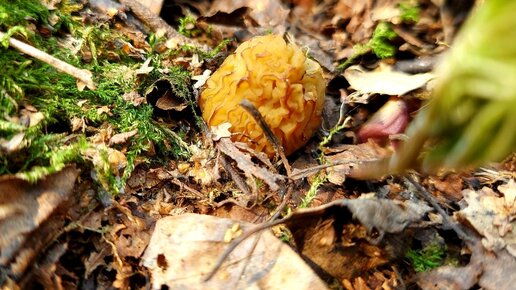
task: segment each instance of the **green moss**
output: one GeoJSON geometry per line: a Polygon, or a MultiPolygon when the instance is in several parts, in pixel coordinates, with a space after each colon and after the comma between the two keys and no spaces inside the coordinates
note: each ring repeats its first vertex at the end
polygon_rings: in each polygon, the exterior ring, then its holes
{"type": "Polygon", "coordinates": [[[50,12],[37,1],[3,1],[0,5],[0,30],[16,32],[24,31],[29,19],[36,25],[47,25],[50,13],[58,17],[58,26],[54,25],[55,30],[65,28],[80,43],[79,52],[88,51],[92,53],[92,62],[87,64],[81,62],[81,53],[73,52],[59,44],[55,37],[42,37],[36,33],[27,33],[26,42],[80,68],[84,68],[93,72],[97,86],[95,91],[78,89],[74,78],[11,48],[0,48],[0,66],[2,70],[0,77],[0,139],[8,140],[17,134],[24,134],[23,141],[16,152],[0,152],[0,174],[16,174],[32,182],[61,169],[67,164],[79,162],[84,170],[94,169],[97,181],[107,190],[113,193],[121,191],[132,172],[138,159],[143,159],[150,163],[159,163],[168,158],[187,158],[189,154],[187,146],[177,133],[153,119],[153,106],[148,104],[134,105],[122,98],[125,93],[143,90],[143,84],[148,84],[160,77],[168,80],[176,94],[194,104],[194,98],[189,90],[190,78],[189,72],[177,67],[169,67],[170,74],[160,74],[157,69],[164,68],[159,57],[150,55],[155,61],[151,63],[156,69],[149,75],[136,75],[136,69],[142,66],[115,45],[121,41],[129,41],[106,25],[85,26],[74,21],[71,14],[82,6],[63,0],[57,9],[50,12]],[[111,172],[106,149],[98,149],[98,144],[92,144],[89,138],[95,131],[83,133],[70,132],[72,118],[82,119],[90,128],[111,125],[115,134],[137,129],[138,133],[124,144],[111,147],[125,153],[128,163],[123,173],[119,175],[111,172]],[[45,116],[37,126],[27,127],[16,121],[21,115],[20,109],[28,105],[33,106],[45,116]],[[92,148],[100,150],[102,162],[95,164],[83,157],[84,150],[92,148]],[[157,152],[150,157],[146,154],[153,144],[157,152]],[[107,108],[108,113],[99,113],[99,108],[107,108]],[[120,58],[109,58],[114,52],[120,58]],[[9,18],[4,16],[9,11],[9,18]]]}
{"type": "Polygon", "coordinates": [[[350,57],[344,62],[337,66],[337,71],[342,71],[351,65],[360,57],[372,51],[380,59],[392,57],[396,54],[397,48],[391,44],[391,40],[395,39],[397,35],[392,29],[391,24],[386,22],[379,22],[376,27],[374,31],[371,39],[365,44],[358,44],[353,47],[354,54],[350,57]]]}
{"type": "Polygon", "coordinates": [[[392,29],[391,24],[384,22],[380,22],[376,27],[372,37],[368,44],[372,51],[381,59],[386,58],[393,57],[396,52],[396,47],[389,42],[398,36],[392,29]]]}
{"type": "Polygon", "coordinates": [[[420,16],[420,12],[421,12],[419,7],[417,1],[412,1],[408,0],[399,4],[399,8],[401,12],[400,18],[403,22],[408,23],[417,23],[419,20],[420,16]]]}
{"type": "Polygon", "coordinates": [[[44,24],[48,24],[48,19],[50,14],[46,7],[41,4],[40,1],[26,0],[9,0],[7,1],[2,1],[0,4],[0,29],[4,31],[10,28],[10,27],[18,25],[25,26],[29,23],[29,20],[44,24]]]}
{"type": "Polygon", "coordinates": [[[178,32],[183,35],[187,37],[194,37],[202,33],[201,29],[196,28],[196,19],[191,15],[186,15],[186,16],[179,19],[179,21],[178,32]]]}
{"type": "Polygon", "coordinates": [[[422,272],[430,270],[443,265],[444,258],[446,250],[446,246],[441,244],[435,243],[431,243],[422,249],[416,250],[411,249],[407,252],[405,257],[409,261],[416,272],[422,272]]]}
{"type": "Polygon", "coordinates": [[[322,184],[327,181],[327,178],[321,173],[317,173],[314,178],[310,187],[310,188],[306,194],[298,208],[306,208],[308,207],[315,197],[317,193],[317,191],[322,184]]]}

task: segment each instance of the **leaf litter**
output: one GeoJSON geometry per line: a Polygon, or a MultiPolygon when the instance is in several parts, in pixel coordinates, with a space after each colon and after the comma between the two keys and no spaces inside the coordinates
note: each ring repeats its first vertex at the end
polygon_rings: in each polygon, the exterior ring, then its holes
{"type": "Polygon", "coordinates": [[[172,289],[234,288],[367,289],[398,289],[418,287],[425,289],[468,289],[477,285],[486,289],[510,289],[515,279],[514,198],[514,176],[511,160],[482,170],[419,176],[418,181],[438,200],[422,202],[421,190],[397,175],[363,182],[370,165],[395,151],[407,125],[418,111],[435,75],[419,71],[423,63],[434,64],[470,8],[440,6],[434,1],[176,1],[161,8],[161,19],[134,0],[119,1],[88,1],[76,6],[64,1],[54,1],[45,7],[30,6],[21,14],[0,3],[0,9],[17,12],[9,19],[0,18],[0,31],[7,31],[19,24],[31,33],[9,35],[78,67],[79,72],[92,72],[94,83],[89,79],[77,86],[75,80],[41,65],[9,48],[0,63],[20,65],[33,79],[27,79],[8,64],[0,93],[3,114],[0,123],[1,166],[0,191],[0,226],[3,230],[0,284],[4,289],[41,287],[50,289],[103,288],[161,288],[165,285],[172,289]],[[209,76],[238,44],[258,33],[287,33],[327,70],[326,127],[298,152],[279,163],[243,144],[230,142],[228,127],[205,128],[195,100],[209,76]],[[442,261],[435,269],[420,273],[405,255],[408,250],[419,250],[432,240],[443,241],[442,261]],[[47,41],[59,35],[60,47],[47,41]],[[206,275],[216,270],[212,279],[205,281],[206,275]]]}

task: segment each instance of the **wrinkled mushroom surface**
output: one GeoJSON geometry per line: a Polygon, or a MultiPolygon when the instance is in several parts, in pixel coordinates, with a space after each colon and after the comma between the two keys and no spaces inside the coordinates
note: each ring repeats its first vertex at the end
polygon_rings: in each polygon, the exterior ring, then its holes
{"type": "Polygon", "coordinates": [[[205,88],[199,97],[199,103],[203,117],[210,127],[219,125],[226,122],[231,123],[232,140],[246,143],[255,150],[264,152],[270,156],[274,156],[274,149],[265,136],[262,130],[249,113],[239,106],[240,101],[245,98],[251,102],[259,111],[284,148],[285,154],[288,155],[303,146],[312,136],[320,125],[325,93],[325,82],[320,65],[307,57],[305,52],[295,44],[286,42],[280,35],[266,35],[253,38],[241,44],[236,50],[234,54],[230,55],[208,80],[205,88]]]}

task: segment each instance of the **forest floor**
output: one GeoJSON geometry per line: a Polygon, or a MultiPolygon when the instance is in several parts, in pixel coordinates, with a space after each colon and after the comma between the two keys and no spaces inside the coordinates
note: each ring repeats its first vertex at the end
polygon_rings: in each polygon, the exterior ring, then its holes
{"type": "Polygon", "coordinates": [[[0,0],[0,233],[0,284],[3,289],[242,289],[510,289],[516,280],[516,234],[513,230],[516,213],[516,156],[479,168],[424,174],[416,171],[364,180],[353,172],[354,166],[389,155],[403,138],[403,131],[430,97],[435,65],[448,49],[474,5],[434,0],[290,0],[236,0],[154,1],[119,0],[63,1],[0,0]],[[198,101],[208,78],[240,44],[258,35],[278,34],[301,47],[306,54],[321,65],[327,86],[321,126],[309,142],[291,155],[270,158],[246,145],[231,142],[228,128],[206,126],[198,101]]]}

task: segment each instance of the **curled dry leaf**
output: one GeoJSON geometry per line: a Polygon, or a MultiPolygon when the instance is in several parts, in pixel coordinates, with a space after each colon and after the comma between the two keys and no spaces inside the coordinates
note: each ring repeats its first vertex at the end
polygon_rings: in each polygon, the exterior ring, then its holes
{"type": "Polygon", "coordinates": [[[25,132],[20,132],[11,137],[11,139],[7,140],[0,138],[0,147],[3,151],[7,153],[11,153],[17,151],[22,148],[23,141],[25,136],[25,132]]]}
{"type": "Polygon", "coordinates": [[[178,97],[173,96],[171,92],[167,91],[164,96],[161,97],[157,100],[156,105],[159,109],[166,110],[183,111],[188,105],[186,102],[178,97]]]}
{"type": "Polygon", "coordinates": [[[327,289],[325,285],[299,257],[296,253],[267,231],[259,233],[243,242],[233,251],[213,278],[208,281],[203,281],[205,275],[209,272],[228,245],[224,240],[228,230],[232,233],[239,232],[231,229],[241,228],[244,232],[250,228],[251,224],[236,221],[229,219],[193,214],[187,214],[179,216],[171,216],[158,220],[149,245],[143,256],[143,265],[150,270],[152,277],[152,289],[161,289],[165,286],[169,289],[228,289],[230,284],[233,289],[327,289]]]}

